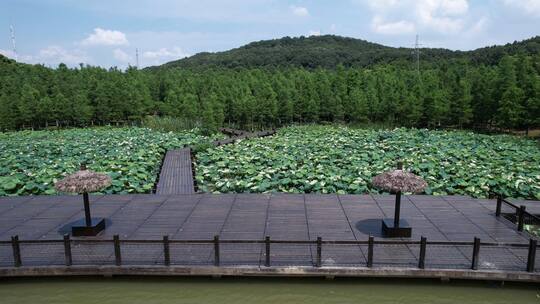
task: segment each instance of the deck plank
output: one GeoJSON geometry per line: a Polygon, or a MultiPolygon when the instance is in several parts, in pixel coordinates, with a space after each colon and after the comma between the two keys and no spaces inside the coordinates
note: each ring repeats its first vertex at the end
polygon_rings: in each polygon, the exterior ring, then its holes
{"type": "Polygon", "coordinates": [[[191,152],[190,148],[183,148],[185,149],[169,150],[166,154],[160,174],[158,183],[156,189],[156,194],[161,195],[184,194],[191,194],[195,193],[191,157],[191,152]]]}

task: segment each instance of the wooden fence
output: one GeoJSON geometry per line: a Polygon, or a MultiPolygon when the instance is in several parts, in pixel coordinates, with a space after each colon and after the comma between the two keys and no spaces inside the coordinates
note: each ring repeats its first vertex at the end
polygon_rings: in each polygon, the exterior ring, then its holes
{"type": "MultiPolygon", "coordinates": [[[[426,269],[426,260],[437,260],[441,258],[440,253],[430,256],[426,254],[431,246],[438,246],[446,249],[458,246],[469,249],[471,254],[467,260],[471,262],[465,269],[479,270],[480,251],[486,247],[508,250],[522,250],[524,254],[526,249],[526,263],[516,256],[514,262],[517,267],[508,270],[519,271],[536,272],[535,267],[536,253],[538,245],[537,240],[531,238],[529,243],[514,243],[482,242],[478,237],[468,242],[444,241],[430,241],[423,237],[416,241],[410,240],[376,240],[371,235],[366,241],[347,241],[323,240],[320,236],[315,240],[275,240],[268,237],[261,240],[223,240],[216,236],[211,240],[173,240],[166,236],[161,239],[145,240],[120,239],[118,235],[114,235],[112,239],[72,239],[67,233],[61,240],[22,240],[17,236],[13,236],[10,241],[0,241],[0,246],[11,246],[12,256],[11,266],[18,267],[25,266],[25,255],[31,255],[29,251],[33,251],[33,260],[27,264],[34,266],[51,266],[52,261],[68,266],[73,265],[75,259],[79,265],[93,265],[89,260],[85,260],[89,252],[97,253],[99,247],[102,252],[111,252],[108,261],[118,266],[123,265],[123,256],[127,254],[141,258],[147,255],[152,256],[155,260],[150,259],[134,263],[138,265],[157,265],[170,266],[174,257],[171,251],[171,246],[182,245],[186,246],[199,245],[206,245],[209,259],[202,262],[211,265],[222,266],[222,259],[227,257],[227,253],[222,250],[222,246],[232,246],[255,245],[260,246],[262,260],[256,264],[262,267],[269,267],[273,266],[272,254],[275,246],[294,246],[301,245],[313,248],[314,255],[311,260],[300,264],[315,267],[323,267],[323,258],[326,250],[335,252],[342,245],[357,246],[363,246],[368,250],[364,265],[357,265],[357,267],[374,267],[378,262],[379,257],[374,250],[377,246],[406,246],[413,245],[418,250],[416,268],[421,269],[426,269]],[[52,245],[57,246],[57,250],[51,250],[49,254],[55,252],[57,259],[49,259],[47,250],[52,245]],[[21,246],[33,246],[24,251],[21,246]]],[[[439,263],[439,268],[461,268],[451,262],[439,263]]],[[[488,256],[487,259],[492,258],[496,260],[507,260],[508,256],[488,256]]],[[[390,250],[386,254],[394,252],[397,259],[400,252],[390,250]]],[[[294,261],[288,266],[296,266],[294,261]]],[[[360,255],[360,247],[356,247],[360,255]]],[[[295,253],[290,251],[291,256],[295,253]]],[[[130,266],[135,262],[131,261],[130,266]]]]}

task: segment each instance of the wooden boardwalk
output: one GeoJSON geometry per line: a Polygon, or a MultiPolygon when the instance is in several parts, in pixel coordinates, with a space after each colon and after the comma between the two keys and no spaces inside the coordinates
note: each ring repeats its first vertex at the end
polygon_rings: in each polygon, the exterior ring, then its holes
{"type": "Polygon", "coordinates": [[[251,132],[239,130],[225,128],[221,128],[221,132],[231,135],[231,137],[213,142],[213,145],[218,146],[230,144],[237,142],[239,140],[254,138],[270,136],[275,134],[277,132],[274,130],[270,130],[254,132],[251,132]]]}
{"type": "Polygon", "coordinates": [[[191,148],[183,148],[185,149],[169,150],[166,154],[159,177],[159,180],[156,189],[156,194],[162,195],[177,194],[191,194],[195,193],[193,174],[193,169],[191,159],[191,148]]]}
{"type": "MultiPolygon", "coordinates": [[[[270,194],[203,194],[181,195],[116,195],[92,197],[92,216],[108,218],[107,229],[93,239],[109,240],[117,233],[122,240],[161,240],[165,234],[172,240],[210,240],[217,234],[221,240],[261,240],[268,236],[275,240],[315,240],[321,236],[323,240],[346,241],[366,241],[370,235],[381,241],[381,218],[393,216],[394,196],[291,194],[274,193],[270,194]]],[[[430,241],[448,241],[471,242],[475,236],[486,242],[528,244],[530,235],[516,231],[515,226],[503,218],[494,216],[495,201],[474,199],[462,196],[407,196],[402,199],[402,217],[408,220],[413,228],[412,241],[424,236],[430,241]]],[[[22,240],[59,240],[68,230],[68,224],[83,217],[81,198],[76,196],[37,196],[31,197],[0,198],[0,240],[6,241],[16,234],[22,240]]],[[[527,260],[527,248],[511,248],[485,245],[480,250],[479,269],[487,271],[523,271],[527,260]]],[[[428,245],[426,256],[426,269],[470,269],[472,245],[451,245],[428,245]]],[[[418,264],[419,244],[385,244],[374,247],[374,267],[412,268],[418,264]]],[[[367,245],[351,245],[329,244],[322,247],[322,267],[365,267],[368,254],[367,245]]],[[[273,266],[314,266],[317,246],[311,244],[284,244],[272,244],[271,259],[273,266]]],[[[221,265],[263,267],[265,259],[264,244],[221,244],[221,265]]],[[[214,248],[211,242],[204,244],[170,244],[171,265],[212,265],[214,248]]],[[[122,257],[124,265],[161,265],[163,260],[162,243],[148,244],[135,242],[122,245],[122,257]]],[[[35,244],[21,244],[23,265],[64,265],[63,244],[42,246],[35,244]]],[[[114,251],[111,243],[97,243],[92,247],[80,244],[73,247],[73,265],[114,265],[114,251]]],[[[11,244],[2,244],[0,248],[0,267],[10,267],[13,263],[11,244]]],[[[540,271],[540,260],[537,255],[536,271],[540,271]]],[[[530,202],[530,206],[540,206],[540,202],[530,202]]]]}
{"type": "MultiPolygon", "coordinates": [[[[191,194],[195,193],[195,186],[193,172],[193,166],[191,160],[191,148],[185,148],[183,149],[171,150],[166,153],[160,173],[158,182],[156,188],[156,194],[161,195],[186,194],[191,194]]],[[[275,130],[255,132],[248,132],[246,131],[224,128],[220,130],[224,133],[232,135],[232,137],[225,139],[212,142],[213,146],[218,146],[235,143],[237,140],[268,136],[275,134],[275,130]]]]}

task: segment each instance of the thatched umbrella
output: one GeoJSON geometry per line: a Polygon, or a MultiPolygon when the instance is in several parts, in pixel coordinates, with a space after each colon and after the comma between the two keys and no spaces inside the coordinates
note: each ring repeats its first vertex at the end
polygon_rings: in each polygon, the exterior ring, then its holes
{"type": "Polygon", "coordinates": [[[418,176],[410,172],[404,171],[402,162],[398,162],[398,166],[397,170],[388,171],[378,175],[373,178],[372,181],[373,186],[386,191],[396,194],[394,224],[394,228],[399,228],[400,222],[400,214],[401,192],[420,193],[428,186],[425,180],[418,176]]]}
{"type": "Polygon", "coordinates": [[[81,164],[80,171],[70,175],[54,184],[57,191],[75,193],[82,193],[83,197],[85,214],[85,222],[88,227],[92,226],[92,222],[89,204],[89,192],[95,192],[103,189],[111,185],[111,179],[108,175],[94,172],[87,169],[85,164],[81,164]]]}

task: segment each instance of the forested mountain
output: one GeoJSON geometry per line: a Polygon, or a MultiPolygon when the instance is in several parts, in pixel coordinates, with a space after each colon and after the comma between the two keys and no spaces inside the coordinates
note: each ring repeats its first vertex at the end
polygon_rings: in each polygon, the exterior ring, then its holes
{"type": "MultiPolygon", "coordinates": [[[[420,71],[416,70],[408,50],[390,48],[365,42],[352,41],[364,46],[365,52],[403,52],[403,58],[393,62],[392,54],[364,67],[342,65],[339,58],[356,57],[355,53],[348,54],[343,48],[344,56],[324,57],[335,63],[323,65],[333,68],[286,66],[262,66],[227,68],[223,66],[200,68],[168,68],[144,70],[130,68],[125,71],[82,65],[75,69],[62,64],[53,69],[38,65],[19,64],[0,56],[0,130],[11,130],[57,126],[80,126],[138,122],[149,115],[177,117],[194,125],[201,125],[211,132],[220,126],[232,124],[244,129],[273,127],[294,123],[314,123],[329,122],[385,124],[391,126],[426,127],[432,128],[447,127],[463,128],[480,127],[525,128],[540,126],[540,54],[537,37],[523,42],[500,47],[485,48],[470,52],[434,51],[432,56],[423,52],[424,62],[420,71]],[[433,59],[431,63],[427,61],[428,55],[433,59]]],[[[335,39],[332,35],[309,40],[335,39]]],[[[259,42],[251,46],[258,49],[257,44],[267,45],[272,42],[259,42]]],[[[328,49],[337,49],[336,45],[329,45],[328,49]]]]}
{"type": "MultiPolygon", "coordinates": [[[[264,67],[336,68],[339,64],[345,67],[368,67],[379,64],[392,63],[401,63],[410,61],[413,49],[407,48],[395,48],[373,43],[358,39],[329,35],[322,36],[300,37],[294,38],[286,37],[278,39],[254,42],[241,47],[227,51],[214,53],[200,53],[191,57],[174,61],[164,64],[160,68],[214,68],[219,67],[228,68],[245,67],[243,68],[264,67]]],[[[530,39],[501,46],[486,47],[471,51],[454,51],[443,49],[424,48],[420,50],[423,64],[431,64],[450,59],[465,59],[475,64],[494,65],[505,55],[528,54],[538,54],[540,50],[540,35],[530,39]]]]}

